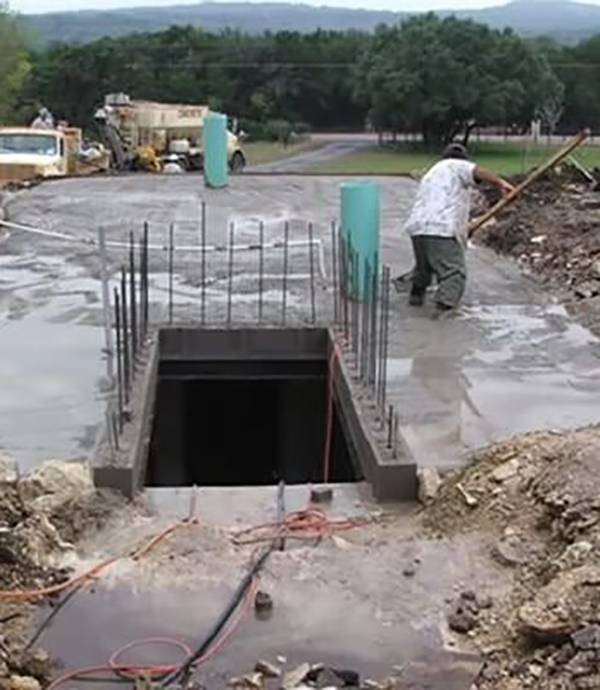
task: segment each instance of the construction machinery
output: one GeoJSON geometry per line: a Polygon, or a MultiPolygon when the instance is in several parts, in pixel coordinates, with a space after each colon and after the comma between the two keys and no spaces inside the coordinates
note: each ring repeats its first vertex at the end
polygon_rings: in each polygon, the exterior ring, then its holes
{"type": "Polygon", "coordinates": [[[82,151],[82,137],[80,129],[68,127],[56,129],[14,128],[0,127],[0,184],[35,179],[87,174],[108,168],[108,154],[98,147],[87,152],[82,151]]]}
{"type": "MultiPolygon", "coordinates": [[[[105,105],[96,112],[95,119],[104,143],[112,152],[113,165],[118,169],[132,169],[158,170],[168,160],[175,156],[185,170],[201,170],[204,162],[202,140],[204,119],[210,111],[208,106],[200,105],[169,104],[139,100],[131,100],[127,94],[113,94],[105,97],[105,105]]],[[[232,172],[242,172],[247,162],[238,137],[229,130],[227,136],[229,167],[232,172]]]]}

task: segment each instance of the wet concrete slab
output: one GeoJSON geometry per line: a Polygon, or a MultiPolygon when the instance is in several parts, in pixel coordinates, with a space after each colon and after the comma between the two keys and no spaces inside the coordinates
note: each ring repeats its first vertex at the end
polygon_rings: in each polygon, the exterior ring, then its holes
{"type": "MultiPolygon", "coordinates": [[[[144,220],[150,223],[151,239],[160,249],[152,253],[151,299],[161,319],[165,317],[168,285],[166,245],[169,223],[175,223],[177,246],[198,247],[201,200],[207,201],[207,242],[226,246],[230,223],[235,222],[235,242],[252,244],[259,238],[259,222],[264,222],[266,241],[281,241],[285,222],[289,220],[291,241],[306,241],[309,220],[323,246],[326,277],[317,279],[317,321],[332,321],[330,224],[338,215],[341,178],[238,176],[226,190],[204,190],[200,176],[176,178],[132,174],[124,177],[71,180],[48,183],[12,198],[7,209],[12,220],[52,231],[69,233],[81,243],[14,232],[0,246],[0,328],[5,335],[2,366],[14,381],[0,391],[0,446],[17,455],[27,467],[47,455],[71,456],[87,449],[96,424],[101,421],[101,383],[105,369],[99,302],[98,257],[88,240],[95,239],[99,223],[105,227],[110,241],[127,241],[130,230],[140,231],[144,220]],[[27,420],[38,415],[39,435],[27,420]]],[[[597,339],[574,322],[560,305],[510,262],[477,247],[469,252],[470,282],[461,316],[452,321],[432,323],[426,310],[411,310],[405,305],[406,297],[393,295],[390,344],[389,397],[400,413],[402,432],[418,463],[446,467],[460,463],[466,451],[519,432],[545,427],[573,427],[597,421],[595,392],[600,376],[597,339]]],[[[411,268],[411,248],[401,229],[416,188],[411,180],[382,178],[382,255],[395,274],[411,268]]],[[[238,324],[257,322],[258,253],[241,251],[235,256],[232,321],[238,324]]],[[[200,292],[198,252],[176,251],[174,299],[175,319],[198,319],[200,292]]],[[[308,254],[306,247],[293,250],[286,300],[289,324],[308,324],[308,254]]],[[[223,324],[228,309],[227,252],[211,253],[206,291],[209,321],[223,324]]],[[[282,283],[282,249],[265,252],[265,323],[281,323],[282,283]]],[[[127,254],[123,248],[110,248],[109,259],[113,286],[127,254]]]]}

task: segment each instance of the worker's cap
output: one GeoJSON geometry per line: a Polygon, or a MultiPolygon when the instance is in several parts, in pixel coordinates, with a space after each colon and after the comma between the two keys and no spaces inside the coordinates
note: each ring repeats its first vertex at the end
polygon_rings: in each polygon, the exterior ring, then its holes
{"type": "Polygon", "coordinates": [[[170,154],[167,158],[168,161],[177,162],[179,161],[179,159],[178,155],[174,154],[170,154]]]}
{"type": "Polygon", "coordinates": [[[38,114],[42,117],[48,116],[50,114],[47,108],[43,107],[38,111],[38,114]]]}
{"type": "Polygon", "coordinates": [[[456,159],[469,160],[470,156],[467,148],[463,145],[457,142],[453,142],[444,149],[442,158],[447,159],[456,159]]]}

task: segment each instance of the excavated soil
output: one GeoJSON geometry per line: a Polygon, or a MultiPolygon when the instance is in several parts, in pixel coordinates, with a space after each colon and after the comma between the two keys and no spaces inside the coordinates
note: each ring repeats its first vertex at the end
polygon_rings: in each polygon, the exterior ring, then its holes
{"type": "MultiPolygon", "coordinates": [[[[569,168],[545,176],[532,185],[509,207],[476,234],[476,240],[502,254],[514,257],[524,269],[555,292],[578,319],[596,333],[600,335],[600,192],[592,183],[580,181],[581,177],[569,168]]],[[[487,189],[486,194],[489,204],[498,199],[497,192],[487,189]]]]}
{"type": "Polygon", "coordinates": [[[485,656],[486,664],[476,684],[480,690],[515,690],[532,687],[554,690],[600,688],[600,428],[596,426],[567,433],[541,432],[522,436],[478,453],[465,469],[445,479],[438,495],[423,516],[424,530],[431,536],[450,536],[466,532],[482,532],[491,537],[490,557],[513,573],[513,588],[504,600],[494,602],[492,607],[476,605],[477,596],[467,592],[448,617],[451,627],[471,637],[485,656]]]}

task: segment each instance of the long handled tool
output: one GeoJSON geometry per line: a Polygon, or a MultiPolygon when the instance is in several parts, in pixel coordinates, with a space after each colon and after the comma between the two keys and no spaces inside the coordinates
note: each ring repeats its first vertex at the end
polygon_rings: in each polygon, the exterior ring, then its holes
{"type": "Polygon", "coordinates": [[[522,194],[524,190],[567,157],[587,139],[590,134],[590,130],[586,129],[581,132],[564,147],[548,160],[545,164],[531,172],[515,189],[500,200],[482,216],[472,222],[469,227],[467,236],[471,237],[479,229],[522,194]]]}

